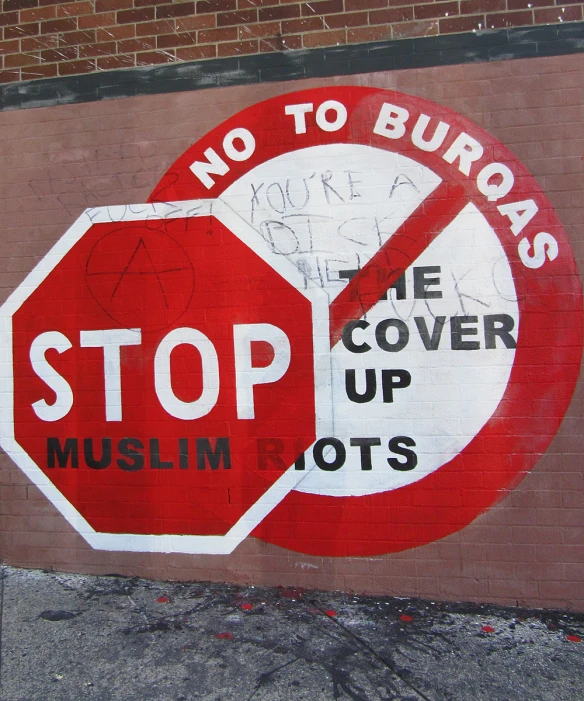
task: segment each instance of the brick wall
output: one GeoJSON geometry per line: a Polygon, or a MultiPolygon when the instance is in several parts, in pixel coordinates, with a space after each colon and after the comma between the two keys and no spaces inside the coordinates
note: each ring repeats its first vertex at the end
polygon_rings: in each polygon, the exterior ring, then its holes
{"type": "Polygon", "coordinates": [[[183,3],[164,0],[83,0],[67,3],[50,0],[3,0],[0,17],[0,83],[83,74],[106,70],[263,53],[282,52],[382,40],[569,22],[582,20],[584,3],[568,0],[464,0],[412,3],[407,0],[315,0],[309,3],[290,0],[191,0],[183,3]]]}
{"type": "MultiPolygon", "coordinates": [[[[13,565],[95,573],[115,572],[159,578],[212,580],[341,589],[352,591],[584,610],[582,579],[584,575],[584,437],[582,431],[584,383],[580,381],[565,417],[549,449],[520,484],[463,530],[418,548],[374,557],[338,557],[306,555],[249,537],[230,555],[196,555],[93,550],[22,471],[4,453],[0,457],[0,559],[13,565]]],[[[191,145],[227,117],[270,97],[306,87],[331,87],[329,78],[134,97],[0,113],[0,223],[0,273],[2,302],[8,297],[86,207],[145,201],[170,164],[191,145]]],[[[339,77],[343,84],[391,89],[437,102],[476,122],[513,151],[540,183],[564,226],[581,272],[584,268],[584,246],[579,233],[584,212],[584,118],[583,90],[584,54],[373,73],[339,77]]],[[[522,435],[513,437],[513,445],[522,443],[522,435]]]]}

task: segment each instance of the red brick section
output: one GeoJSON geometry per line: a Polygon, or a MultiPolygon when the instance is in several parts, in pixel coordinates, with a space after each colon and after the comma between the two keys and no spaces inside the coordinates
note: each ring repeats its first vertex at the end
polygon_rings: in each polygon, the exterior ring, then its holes
{"type": "Polygon", "coordinates": [[[564,3],[552,0],[450,0],[414,3],[403,0],[314,0],[308,3],[289,0],[134,0],[83,0],[65,3],[52,0],[0,0],[0,83],[86,73],[120,68],[320,47],[489,29],[560,23],[582,20],[584,3],[568,0],[564,3]]]}

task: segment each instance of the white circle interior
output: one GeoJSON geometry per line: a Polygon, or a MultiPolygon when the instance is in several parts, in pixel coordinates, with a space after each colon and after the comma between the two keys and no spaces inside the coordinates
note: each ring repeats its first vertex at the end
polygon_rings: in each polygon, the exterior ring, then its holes
{"type": "MultiPolygon", "coordinates": [[[[495,348],[485,348],[485,315],[506,315],[514,320],[511,335],[517,340],[519,313],[514,283],[507,257],[497,235],[476,206],[469,202],[405,272],[405,299],[399,299],[395,288],[362,317],[370,327],[354,331],[355,343],[368,343],[372,349],[363,353],[350,352],[341,341],[332,348],[332,377],[317,378],[317,382],[328,383],[333,410],[333,437],[343,442],[347,461],[337,471],[326,471],[314,465],[311,448],[306,452],[306,472],[295,489],[302,492],[335,496],[366,495],[395,489],[416,482],[436,470],[460,453],[493,415],[505,391],[516,351],[497,336],[495,348]],[[406,345],[396,353],[381,349],[376,342],[375,327],[384,319],[397,319],[405,323],[410,336],[406,345]],[[404,472],[391,466],[388,457],[405,463],[405,457],[392,453],[387,446],[390,438],[405,435],[415,442],[416,466],[404,472]],[[365,369],[375,370],[377,393],[369,402],[357,403],[348,399],[345,370],[355,370],[356,391],[365,392],[365,369]],[[411,375],[411,385],[393,390],[393,402],[382,400],[381,370],[405,370],[411,375]],[[452,317],[470,317],[462,328],[476,333],[459,337],[463,342],[479,342],[478,350],[453,350],[452,317]],[[351,445],[351,439],[379,438],[381,445],[371,447],[371,469],[363,470],[361,448],[351,445]],[[425,284],[414,298],[414,268],[419,279],[439,278],[439,284],[425,284]],[[435,350],[426,349],[434,334],[435,350]]],[[[359,270],[442,181],[439,176],[421,163],[387,150],[357,144],[330,144],[290,152],[257,166],[230,186],[220,198],[249,223],[276,253],[284,256],[329,294],[329,304],[346,287],[351,271],[359,270]]],[[[398,331],[391,327],[386,336],[391,345],[397,340],[398,331]]],[[[332,452],[323,459],[332,462],[336,453],[332,452]]],[[[317,405],[317,436],[325,438],[319,431],[317,405]]]]}

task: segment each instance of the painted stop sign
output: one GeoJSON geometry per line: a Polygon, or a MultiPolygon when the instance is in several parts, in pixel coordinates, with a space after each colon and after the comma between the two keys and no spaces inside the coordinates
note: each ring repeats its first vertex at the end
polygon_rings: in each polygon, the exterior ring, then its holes
{"type": "Polygon", "coordinates": [[[143,548],[148,538],[166,550],[173,535],[200,552],[210,540],[219,542],[237,526],[249,530],[256,524],[249,507],[261,505],[271,487],[316,438],[313,304],[300,277],[286,279],[286,266],[250,249],[241,238],[245,225],[228,213],[213,215],[209,204],[200,203],[170,207],[146,205],[87,211],[32,274],[12,303],[14,455],[77,527],[99,546],[116,547],[116,538],[133,538],[135,548],[143,548]]]}

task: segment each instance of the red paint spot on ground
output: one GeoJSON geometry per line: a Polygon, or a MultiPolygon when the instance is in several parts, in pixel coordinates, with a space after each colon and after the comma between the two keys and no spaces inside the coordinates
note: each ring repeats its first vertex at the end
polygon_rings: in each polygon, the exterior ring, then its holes
{"type": "Polygon", "coordinates": [[[284,598],[296,599],[301,598],[305,590],[301,588],[288,588],[280,590],[280,596],[284,598]]]}
{"type": "Polygon", "coordinates": [[[574,635],[567,635],[566,638],[568,641],[576,643],[580,643],[582,640],[580,636],[574,635]]]}
{"type": "Polygon", "coordinates": [[[241,609],[244,610],[251,610],[253,609],[253,605],[250,603],[244,603],[241,605],[241,609]]]}
{"type": "Polygon", "coordinates": [[[411,622],[414,620],[412,616],[406,614],[402,614],[400,617],[400,620],[406,622],[411,622]]]}
{"type": "Polygon", "coordinates": [[[220,639],[224,639],[231,640],[233,637],[231,633],[229,632],[221,632],[223,633],[218,633],[216,636],[216,638],[220,639]]]}
{"type": "Polygon", "coordinates": [[[495,631],[495,629],[491,626],[487,625],[483,625],[485,626],[482,626],[481,630],[486,633],[494,633],[495,631]]]}
{"type": "Polygon", "coordinates": [[[169,602],[169,598],[165,596],[160,596],[162,597],[157,598],[157,602],[160,603],[167,603],[169,602]]]}
{"type": "Polygon", "coordinates": [[[337,612],[334,610],[330,609],[325,611],[325,614],[330,617],[334,617],[337,616],[337,612]]]}

